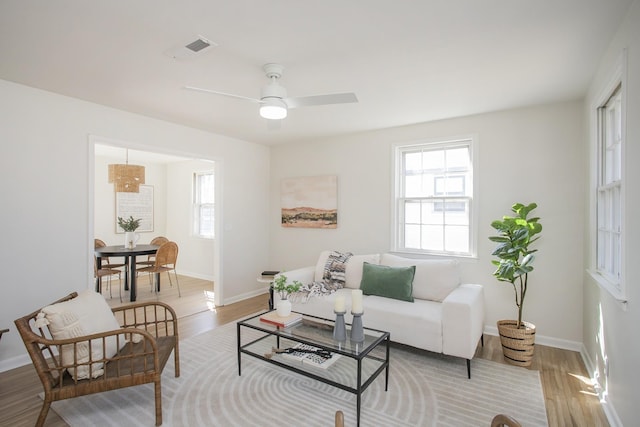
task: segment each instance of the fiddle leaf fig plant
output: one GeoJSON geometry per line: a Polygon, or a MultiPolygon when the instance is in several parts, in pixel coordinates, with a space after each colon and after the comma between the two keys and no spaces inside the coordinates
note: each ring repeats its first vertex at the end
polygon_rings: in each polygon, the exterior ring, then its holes
{"type": "Polygon", "coordinates": [[[534,254],[538,249],[531,249],[530,245],[537,240],[542,230],[542,226],[539,222],[540,217],[527,218],[531,211],[538,207],[536,203],[526,205],[517,202],[511,209],[515,216],[503,216],[502,220],[494,220],[491,225],[499,234],[488,238],[498,244],[491,255],[499,258],[490,262],[497,267],[493,274],[499,281],[510,283],[513,287],[518,314],[517,328],[521,328],[524,302],[528,286],[528,275],[533,269],[534,254]]]}

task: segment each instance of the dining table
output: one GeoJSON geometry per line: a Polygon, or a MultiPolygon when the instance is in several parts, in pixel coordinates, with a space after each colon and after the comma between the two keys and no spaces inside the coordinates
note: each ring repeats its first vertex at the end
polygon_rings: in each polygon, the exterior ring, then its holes
{"type": "MultiPolygon", "coordinates": [[[[106,257],[124,257],[128,272],[125,276],[125,290],[130,289],[130,301],[135,302],[137,298],[136,279],[136,257],[143,255],[155,255],[160,246],[148,244],[138,244],[133,248],[128,248],[123,245],[114,245],[95,248],[95,252],[97,267],[101,269],[101,258],[106,257]]],[[[96,291],[100,293],[100,281],[96,277],[96,291]]],[[[156,281],[159,290],[160,285],[159,276],[156,281]]]]}

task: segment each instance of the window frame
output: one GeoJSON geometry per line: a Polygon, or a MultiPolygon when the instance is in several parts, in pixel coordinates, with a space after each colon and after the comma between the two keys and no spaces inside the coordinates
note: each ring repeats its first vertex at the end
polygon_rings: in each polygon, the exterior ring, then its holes
{"type": "Polygon", "coordinates": [[[626,254],[625,231],[625,198],[626,188],[625,181],[626,169],[624,165],[626,141],[626,91],[627,85],[626,73],[627,55],[624,49],[609,79],[591,105],[592,160],[591,209],[591,236],[592,254],[588,272],[600,287],[608,292],[619,302],[623,304],[627,302],[627,287],[625,277],[625,258],[626,254]],[[600,216],[602,216],[600,199],[599,195],[601,191],[615,190],[616,186],[619,190],[619,200],[617,207],[619,214],[619,228],[617,232],[620,240],[617,264],[618,277],[613,277],[607,272],[599,268],[600,262],[600,251],[601,227],[600,216]],[[619,90],[621,112],[620,113],[620,178],[619,183],[604,183],[603,179],[606,172],[605,139],[606,131],[603,127],[602,119],[606,116],[606,106],[615,95],[619,90]]]}
{"type": "MultiPolygon", "coordinates": [[[[464,135],[447,138],[427,139],[411,142],[396,143],[392,145],[392,160],[391,231],[392,252],[412,256],[470,258],[477,258],[477,237],[478,232],[477,221],[478,212],[476,208],[478,191],[477,165],[478,141],[477,135],[464,135]],[[404,201],[408,199],[423,200],[433,199],[435,207],[438,202],[436,199],[449,199],[451,203],[468,202],[469,206],[468,225],[468,252],[440,250],[407,248],[404,244],[403,235],[404,220],[403,215],[404,201]],[[449,149],[457,147],[467,147],[469,151],[470,163],[469,174],[472,182],[462,182],[465,188],[469,186],[469,195],[457,195],[441,196],[437,195],[434,187],[434,197],[404,197],[403,179],[404,175],[403,162],[403,153],[426,148],[430,150],[449,149]]],[[[456,176],[461,174],[452,171],[449,176],[456,176]]]]}
{"type": "Polygon", "coordinates": [[[194,237],[205,239],[215,239],[215,182],[216,178],[213,170],[208,170],[206,171],[197,171],[193,173],[193,184],[192,207],[193,211],[192,220],[192,233],[194,237]],[[210,203],[205,203],[201,202],[201,194],[200,189],[201,183],[200,179],[204,176],[212,176],[213,180],[213,189],[214,193],[213,198],[214,202],[210,203]],[[209,208],[213,214],[213,224],[211,224],[212,234],[210,235],[201,234],[200,229],[201,231],[202,215],[202,208],[209,208]]]}

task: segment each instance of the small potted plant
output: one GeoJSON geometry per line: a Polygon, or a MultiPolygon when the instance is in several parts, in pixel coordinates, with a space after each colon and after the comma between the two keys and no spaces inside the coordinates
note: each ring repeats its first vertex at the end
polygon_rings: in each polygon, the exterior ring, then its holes
{"type": "Polygon", "coordinates": [[[498,244],[492,254],[499,259],[491,261],[497,267],[493,274],[499,281],[511,284],[515,295],[515,303],[518,310],[518,320],[499,320],[497,324],[503,348],[503,353],[507,361],[518,366],[529,366],[532,361],[535,336],[535,324],[522,321],[525,296],[528,289],[528,275],[533,269],[534,254],[538,249],[531,249],[530,245],[538,239],[542,228],[538,217],[528,218],[529,213],[537,207],[537,203],[531,203],[527,206],[517,202],[511,209],[515,216],[505,216],[500,220],[493,221],[491,225],[499,234],[488,238],[498,244]]]}
{"type": "Polygon", "coordinates": [[[277,312],[278,316],[285,317],[291,313],[291,303],[289,299],[290,294],[300,291],[303,284],[296,280],[289,284],[287,283],[288,279],[285,275],[277,275],[274,280],[272,285],[274,292],[277,292],[280,298],[277,304],[277,312]]]}
{"type": "Polygon", "coordinates": [[[122,217],[118,217],[118,224],[125,232],[125,242],[124,244],[125,248],[131,249],[135,248],[137,242],[140,236],[135,231],[140,227],[141,218],[135,219],[131,216],[127,219],[123,219],[122,217]]]}

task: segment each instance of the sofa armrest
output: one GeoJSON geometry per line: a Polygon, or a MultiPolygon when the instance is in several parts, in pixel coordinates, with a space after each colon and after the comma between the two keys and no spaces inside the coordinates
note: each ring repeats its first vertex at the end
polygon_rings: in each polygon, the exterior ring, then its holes
{"type": "Polygon", "coordinates": [[[462,284],[449,294],[442,303],[443,353],[472,360],[484,329],[484,297],[483,286],[476,284],[462,284]]]}
{"type": "MultiPolygon", "coordinates": [[[[315,271],[315,266],[308,266],[301,268],[282,272],[276,275],[275,278],[279,276],[283,275],[287,277],[287,282],[292,283],[295,279],[303,284],[309,284],[314,281],[315,271]]],[[[274,292],[274,304],[280,300],[279,295],[274,292]]]]}

